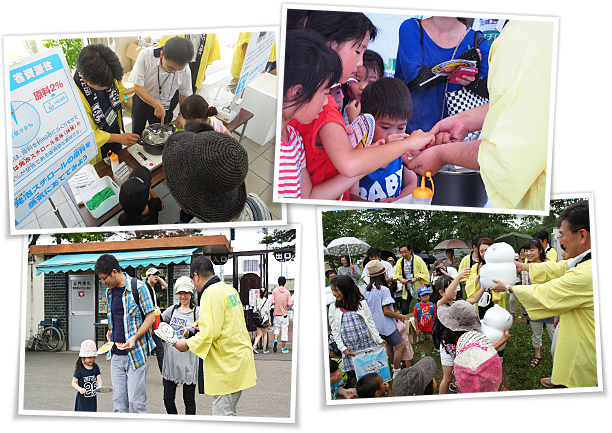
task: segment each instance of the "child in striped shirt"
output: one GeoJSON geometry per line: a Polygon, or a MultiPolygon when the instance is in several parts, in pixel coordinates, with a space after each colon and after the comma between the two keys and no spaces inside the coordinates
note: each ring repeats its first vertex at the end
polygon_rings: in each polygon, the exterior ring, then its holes
{"type": "Polygon", "coordinates": [[[281,138],[279,153],[277,182],[278,198],[336,199],[358,181],[360,177],[350,178],[340,175],[313,187],[310,176],[306,168],[305,151],[301,136],[295,128],[289,126],[289,122],[293,119],[302,124],[308,124],[316,119],[327,103],[330,87],[340,79],[342,72],[341,60],[335,52],[325,44],[317,33],[306,30],[295,30],[287,33],[285,62],[281,138]]]}

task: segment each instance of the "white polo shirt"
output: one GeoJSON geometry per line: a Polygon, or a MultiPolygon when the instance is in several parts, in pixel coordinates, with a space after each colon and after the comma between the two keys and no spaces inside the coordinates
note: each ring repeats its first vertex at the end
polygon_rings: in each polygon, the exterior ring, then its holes
{"type": "Polygon", "coordinates": [[[161,64],[161,58],[154,55],[156,48],[151,47],[143,49],[139,54],[129,78],[134,84],[143,87],[146,92],[153,97],[167,106],[178,88],[180,95],[187,96],[192,95],[191,78],[191,73],[190,68],[186,65],[184,69],[173,74],[166,71],[161,64]]]}

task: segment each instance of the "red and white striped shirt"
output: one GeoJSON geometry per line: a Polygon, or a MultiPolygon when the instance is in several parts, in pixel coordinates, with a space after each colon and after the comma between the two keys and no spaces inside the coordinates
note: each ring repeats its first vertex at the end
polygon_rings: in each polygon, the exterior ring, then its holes
{"type": "Polygon", "coordinates": [[[301,198],[301,172],[306,166],[305,152],[302,138],[295,128],[287,126],[289,140],[285,141],[281,139],[280,156],[278,170],[278,198],[301,198]]]}

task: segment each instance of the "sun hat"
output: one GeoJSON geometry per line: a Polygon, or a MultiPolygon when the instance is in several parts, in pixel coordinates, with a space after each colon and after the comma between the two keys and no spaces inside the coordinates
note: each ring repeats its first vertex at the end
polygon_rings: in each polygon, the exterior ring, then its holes
{"type": "Polygon", "coordinates": [[[476,331],[469,331],[462,335],[459,339],[456,346],[456,354],[453,372],[456,379],[456,383],[461,393],[489,392],[493,392],[498,390],[502,380],[502,368],[501,361],[497,352],[487,337],[481,333],[476,331]]]}
{"type": "Polygon", "coordinates": [[[190,277],[184,276],[182,276],[177,279],[175,283],[175,293],[184,292],[189,292],[193,293],[195,289],[195,287],[190,277]]]}
{"type": "Polygon", "coordinates": [[[473,305],[463,300],[458,300],[449,307],[443,308],[439,308],[437,312],[438,318],[443,325],[452,331],[466,331],[479,330],[481,326],[481,323],[476,310],[473,305]]]}
{"type": "Polygon", "coordinates": [[[435,376],[437,368],[435,360],[431,356],[426,356],[417,362],[414,366],[400,370],[393,378],[392,391],[394,396],[402,396],[423,395],[425,389],[435,376]]]}
{"type": "Polygon", "coordinates": [[[79,357],[96,357],[97,355],[97,350],[96,343],[92,340],[84,340],[81,344],[80,348],[79,357]]]}
{"type": "Polygon", "coordinates": [[[378,260],[371,260],[366,264],[366,268],[368,272],[368,277],[372,277],[380,275],[386,272],[389,268],[390,267],[386,267],[378,260]]]}
{"type": "Polygon", "coordinates": [[[166,183],[172,195],[181,209],[205,222],[228,222],[239,216],[247,200],[245,180],[248,172],[248,153],[232,136],[214,131],[198,133],[179,131],[171,135],[164,147],[163,156],[163,164],[166,183]]]}

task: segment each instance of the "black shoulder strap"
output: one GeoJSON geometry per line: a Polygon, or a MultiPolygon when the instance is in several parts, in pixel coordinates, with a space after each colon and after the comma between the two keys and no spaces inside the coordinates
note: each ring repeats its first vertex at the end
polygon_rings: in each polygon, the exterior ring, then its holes
{"type": "Polygon", "coordinates": [[[253,199],[251,197],[247,197],[247,203],[253,213],[254,219],[254,221],[262,221],[263,219],[263,215],[260,208],[259,207],[258,203],[253,199]]]}
{"type": "Polygon", "coordinates": [[[134,276],[131,279],[131,289],[134,299],[138,306],[141,313],[142,319],[144,322],[145,315],[143,310],[140,304],[140,297],[137,286],[137,280],[134,276]]]}
{"type": "Polygon", "coordinates": [[[417,20],[418,26],[419,24],[420,38],[420,42],[421,48],[423,45],[424,35],[424,31],[422,25],[421,20],[417,20]]]}

